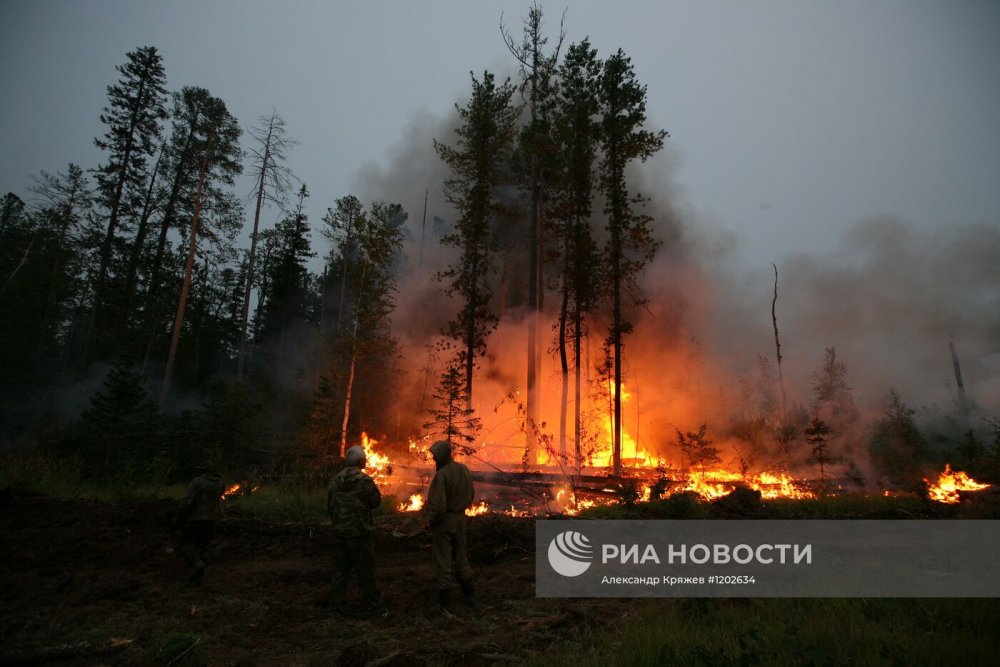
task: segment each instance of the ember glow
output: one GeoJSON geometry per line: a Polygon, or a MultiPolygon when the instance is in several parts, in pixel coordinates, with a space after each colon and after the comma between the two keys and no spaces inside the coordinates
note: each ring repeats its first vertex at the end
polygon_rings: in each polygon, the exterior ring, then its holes
{"type": "Polygon", "coordinates": [[[221,497],[224,499],[233,495],[238,492],[241,488],[241,484],[234,484],[226,489],[223,493],[221,497]]]}
{"type": "Polygon", "coordinates": [[[931,499],[941,503],[955,504],[960,502],[960,492],[972,492],[979,491],[989,488],[990,484],[979,483],[969,477],[965,472],[959,471],[953,472],[950,468],[950,464],[946,464],[945,470],[939,474],[937,482],[932,484],[929,480],[923,480],[929,484],[928,492],[931,499]]]}

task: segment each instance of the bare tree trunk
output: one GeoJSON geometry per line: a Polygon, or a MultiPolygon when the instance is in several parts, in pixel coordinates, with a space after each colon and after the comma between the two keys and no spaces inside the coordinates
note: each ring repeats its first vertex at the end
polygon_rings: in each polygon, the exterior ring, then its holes
{"type": "Polygon", "coordinates": [[[783,378],[781,348],[780,344],[776,314],[776,310],[778,275],[778,271],[776,265],[772,264],[775,273],[774,290],[774,294],[772,302],[772,318],[776,350],[777,367],[782,404],[782,422],[784,423],[787,418],[787,410],[786,393],[783,378]]]}
{"type": "Polygon", "coordinates": [[[566,435],[569,385],[569,367],[567,351],[567,325],[569,301],[569,294],[571,287],[571,241],[570,234],[565,234],[564,251],[563,282],[559,318],[558,346],[562,378],[559,420],[559,451],[564,461],[567,454],[567,439],[566,435]]]}
{"type": "Polygon", "coordinates": [[[574,355],[575,377],[574,433],[575,461],[578,476],[582,468],[582,373],[581,358],[582,336],[581,326],[583,321],[579,303],[576,303],[574,311],[574,355]]]}
{"type": "Polygon", "coordinates": [[[241,330],[238,353],[236,378],[238,383],[242,381],[246,354],[246,337],[248,328],[249,310],[253,281],[253,271],[257,246],[260,215],[265,193],[265,186],[268,168],[274,125],[274,116],[272,116],[268,129],[261,169],[259,175],[256,200],[254,222],[251,238],[251,244],[248,259],[247,277],[242,312],[241,330]]]}
{"type": "Polygon", "coordinates": [[[428,196],[429,190],[425,188],[425,196],[422,221],[418,261],[417,276],[418,282],[422,277],[423,254],[424,248],[424,243],[426,223],[428,196]]]}
{"type": "Polygon", "coordinates": [[[169,392],[181,331],[183,324],[187,298],[190,290],[194,264],[197,251],[197,237],[199,229],[204,186],[207,177],[209,158],[211,151],[214,137],[210,136],[202,163],[191,226],[191,234],[189,244],[189,252],[186,264],[183,284],[178,304],[166,366],[159,404],[163,407],[169,392]]]}
{"type": "Polygon", "coordinates": [[[957,384],[958,402],[959,411],[964,416],[968,414],[970,410],[970,404],[966,392],[958,357],[955,347],[954,342],[948,342],[953,364],[953,369],[957,384]]]}
{"type": "MultiPolygon", "coordinates": [[[[539,196],[537,156],[532,156],[532,183],[531,246],[529,254],[529,277],[530,281],[528,299],[529,314],[528,319],[526,406],[526,412],[530,427],[526,431],[527,462],[532,465],[536,462],[537,457],[538,389],[537,385],[538,355],[539,287],[540,263],[539,243],[540,235],[539,196]]],[[[532,100],[532,117],[534,117],[534,104],[532,100]]]]}
{"type": "Polygon", "coordinates": [[[346,392],[344,414],[341,431],[340,452],[341,457],[346,456],[347,442],[347,434],[350,415],[353,385],[355,376],[356,358],[356,346],[352,342],[351,357],[346,392]]]}

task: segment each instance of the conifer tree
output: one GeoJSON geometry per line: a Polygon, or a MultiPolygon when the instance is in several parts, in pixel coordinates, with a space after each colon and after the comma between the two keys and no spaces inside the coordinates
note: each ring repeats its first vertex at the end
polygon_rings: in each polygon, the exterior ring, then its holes
{"type": "Polygon", "coordinates": [[[630,192],[626,176],[626,167],[636,159],[644,161],[661,149],[667,134],[665,130],[653,131],[644,128],[646,117],[646,87],[637,81],[630,60],[620,49],[604,62],[600,83],[602,107],[601,138],[603,157],[600,166],[600,187],[605,199],[605,213],[608,217],[609,240],[605,248],[605,262],[608,272],[608,298],[611,303],[611,324],[608,335],[609,349],[612,353],[614,392],[613,423],[613,474],[621,475],[622,392],[623,344],[625,336],[632,331],[632,325],[624,311],[625,301],[630,295],[633,303],[642,303],[643,299],[638,292],[637,278],[644,265],[651,260],[659,246],[650,229],[651,218],[640,211],[645,198],[630,192]]]}
{"type": "Polygon", "coordinates": [[[210,95],[206,89],[188,90],[199,107],[194,116],[193,137],[200,167],[189,224],[189,237],[186,264],[173,327],[159,403],[164,404],[169,393],[175,360],[184,322],[185,310],[198,251],[200,235],[216,245],[232,240],[241,223],[235,216],[235,203],[232,196],[225,188],[233,184],[236,176],[243,170],[240,161],[242,155],[238,143],[241,132],[238,122],[229,112],[223,101],[210,95]]]}
{"type": "Polygon", "coordinates": [[[447,324],[445,332],[458,346],[457,362],[464,370],[466,408],[471,408],[475,358],[485,353],[487,339],[498,321],[490,305],[492,292],[488,279],[491,263],[491,226],[497,217],[504,213],[497,197],[497,189],[502,179],[502,170],[516,134],[517,109],[510,103],[515,89],[508,80],[497,86],[491,73],[485,72],[481,81],[472,76],[473,93],[465,107],[456,106],[462,125],[455,130],[458,138],[454,147],[435,141],[434,146],[439,156],[451,168],[451,176],[445,181],[445,199],[460,212],[455,230],[442,238],[442,243],[459,249],[461,258],[438,276],[440,280],[448,281],[447,292],[460,298],[463,304],[456,318],[447,324]]]}
{"type": "Polygon", "coordinates": [[[136,216],[139,202],[149,178],[146,159],[154,153],[160,133],[160,122],[166,118],[166,103],[165,74],[161,57],[156,48],[151,46],[139,48],[127,54],[127,63],[116,68],[121,75],[118,83],[108,87],[109,103],[100,119],[108,128],[103,137],[95,139],[95,145],[108,153],[108,161],[97,170],[99,201],[107,215],[107,223],[100,251],[91,318],[85,340],[82,362],[86,364],[90,344],[100,322],[101,312],[105,305],[108,276],[113,259],[115,238],[125,218],[136,216]]]}

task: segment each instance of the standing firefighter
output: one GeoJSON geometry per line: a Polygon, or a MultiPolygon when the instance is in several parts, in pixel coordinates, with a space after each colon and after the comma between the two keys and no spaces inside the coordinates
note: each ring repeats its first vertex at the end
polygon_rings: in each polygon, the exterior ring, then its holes
{"type": "Polygon", "coordinates": [[[464,464],[452,460],[452,449],[449,441],[437,441],[430,448],[436,467],[436,473],[430,485],[427,496],[426,509],[433,540],[432,544],[439,603],[442,609],[447,609],[451,602],[452,572],[459,583],[466,603],[470,606],[475,606],[475,593],[472,580],[472,572],[467,555],[465,511],[474,501],[474,488],[470,472],[464,464]]]}
{"type": "Polygon", "coordinates": [[[362,471],[367,461],[364,449],[358,445],[347,449],[345,459],[346,467],[336,474],[330,483],[327,500],[327,508],[332,523],[333,545],[333,567],[331,582],[331,607],[339,612],[347,611],[345,606],[348,582],[352,571],[356,572],[363,603],[359,614],[366,616],[385,615],[388,611],[375,583],[375,572],[372,510],[378,507],[381,501],[381,495],[372,478],[362,471]]]}
{"type": "Polygon", "coordinates": [[[192,583],[201,583],[205,570],[204,555],[214,535],[215,523],[220,513],[220,503],[224,488],[220,475],[210,463],[202,463],[194,468],[196,475],[188,485],[187,493],[179,508],[176,519],[180,526],[180,542],[178,550],[188,562],[192,569],[189,579],[192,583]]]}

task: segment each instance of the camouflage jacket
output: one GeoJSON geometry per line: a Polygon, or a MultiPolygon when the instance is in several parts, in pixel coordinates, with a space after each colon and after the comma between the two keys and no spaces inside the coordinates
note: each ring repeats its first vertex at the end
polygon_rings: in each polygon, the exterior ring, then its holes
{"type": "Polygon", "coordinates": [[[189,483],[186,496],[182,502],[178,514],[178,519],[186,521],[213,521],[219,519],[221,497],[224,491],[224,486],[218,473],[211,472],[197,476],[189,483]]]}
{"type": "Polygon", "coordinates": [[[327,509],[331,519],[333,532],[338,535],[346,537],[360,537],[370,534],[374,528],[372,510],[378,507],[381,501],[381,494],[371,477],[356,467],[347,467],[336,474],[330,483],[327,499],[327,509]]]}
{"type": "Polygon", "coordinates": [[[429,487],[425,509],[429,522],[432,527],[439,523],[445,513],[464,513],[465,509],[471,505],[474,499],[474,487],[470,472],[465,465],[452,460],[438,469],[429,487]]]}

